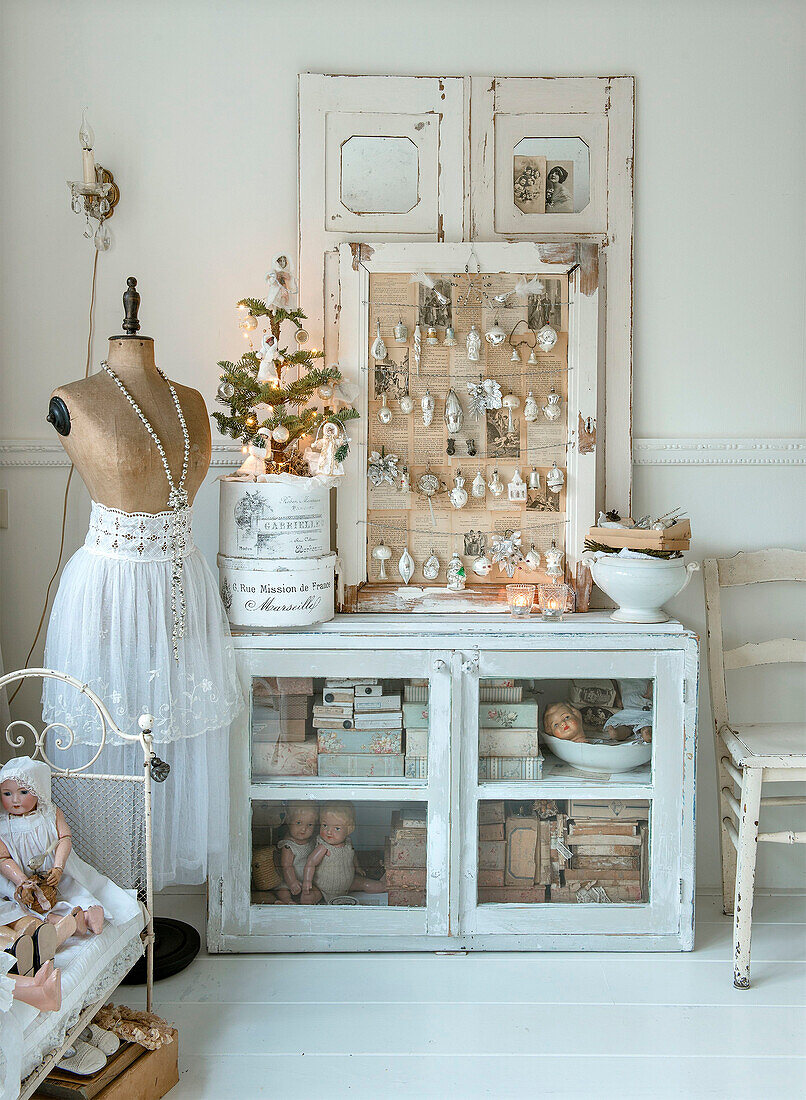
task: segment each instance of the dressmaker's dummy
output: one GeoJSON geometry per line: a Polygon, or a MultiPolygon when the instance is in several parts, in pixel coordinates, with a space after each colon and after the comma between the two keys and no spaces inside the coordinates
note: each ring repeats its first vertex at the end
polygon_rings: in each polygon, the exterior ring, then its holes
{"type": "MultiPolygon", "coordinates": [[[[171,487],[158,447],[128,397],[105,370],[57,389],[52,396],[48,417],[93,500],[87,539],[64,568],[48,629],[44,665],[87,683],[107,705],[115,722],[126,734],[137,734],[140,713],[155,714],[154,751],[173,768],[164,788],[155,788],[154,864],[156,889],[176,883],[197,884],[206,879],[208,851],[222,848],[227,811],[211,793],[226,788],[228,727],[242,703],[229,630],[215,581],[192,536],[190,508],[169,504],[171,487]]],[[[191,505],[209,467],[212,436],[204,400],[196,390],[167,381],[156,368],[153,339],[138,335],[139,296],[131,277],[125,295],[124,335],[109,338],[107,365],[140,409],[163,448],[174,488],[184,489],[191,505]],[[188,439],[187,474],[181,484],[186,430],[188,439]]],[[[54,756],[62,767],[85,765],[99,743],[99,724],[88,699],[59,681],[46,678],[43,689],[44,722],[62,722],[75,731],[75,746],[54,756]]],[[[142,772],[142,752],[138,744],[111,739],[112,756],[106,748],[94,767],[103,772],[142,772]]]]}
{"type": "MultiPolygon", "coordinates": [[[[112,378],[103,371],[55,389],[48,417],[59,433],[64,448],[95,502],[123,511],[156,513],[166,509],[168,486],[160,457],[151,439],[112,378]]],[[[123,324],[126,334],[109,338],[107,361],[148,418],[163,445],[176,481],[182,466],[183,440],[170,390],[156,369],[153,338],[137,335],[141,324],[137,318],[140,296],[135,290],[136,280],[130,277],[124,299],[127,314],[123,324]]],[[[211,431],[204,399],[196,390],[174,383],[190,436],[190,453],[186,487],[191,505],[208,469],[211,455],[211,431]]]]}

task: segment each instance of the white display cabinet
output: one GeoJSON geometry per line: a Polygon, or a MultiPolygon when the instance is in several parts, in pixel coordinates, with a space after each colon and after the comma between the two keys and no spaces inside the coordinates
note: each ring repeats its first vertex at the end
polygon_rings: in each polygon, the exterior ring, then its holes
{"type": "MultiPolygon", "coordinates": [[[[230,843],[225,865],[211,869],[207,942],[212,952],[406,950],[688,950],[694,945],[694,777],[698,649],[696,637],[675,621],[651,626],[617,624],[598,611],[554,623],[480,614],[452,622],[436,616],[344,615],[318,627],[283,633],[241,633],[235,637],[239,671],[250,704],[232,727],[230,746],[230,843]],[[292,801],[352,801],[357,821],[353,839],[359,864],[373,886],[328,905],[275,904],[273,895],[255,885],[251,863],[282,836],[283,806],[292,801]],[[647,681],[653,733],[649,761],[621,775],[584,775],[550,755],[538,731],[546,705],[580,691],[586,723],[602,721],[609,708],[599,708],[595,684],[647,681]],[[351,728],[342,739],[314,717],[328,680],[375,678],[385,699],[388,729],[369,735],[351,728]],[[290,681],[292,693],[271,695],[290,681]],[[521,841],[506,839],[517,828],[521,841]],[[514,859],[526,852],[525,868],[514,859]]],[[[366,706],[357,702],[350,728],[366,706]]]]}

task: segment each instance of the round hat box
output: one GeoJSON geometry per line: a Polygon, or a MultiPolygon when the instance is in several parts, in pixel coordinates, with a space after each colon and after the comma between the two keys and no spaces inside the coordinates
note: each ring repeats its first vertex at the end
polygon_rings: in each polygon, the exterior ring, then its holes
{"type": "Polygon", "coordinates": [[[231,476],[220,477],[219,552],[229,558],[276,559],[322,557],[330,552],[330,511],[329,488],[321,479],[285,474],[266,475],[258,482],[231,476]]]}
{"type": "Polygon", "coordinates": [[[334,588],[336,555],[332,553],[316,558],[275,559],[262,561],[218,555],[221,597],[232,626],[243,629],[269,629],[293,626],[307,626],[327,621],[334,617],[334,588]]]}

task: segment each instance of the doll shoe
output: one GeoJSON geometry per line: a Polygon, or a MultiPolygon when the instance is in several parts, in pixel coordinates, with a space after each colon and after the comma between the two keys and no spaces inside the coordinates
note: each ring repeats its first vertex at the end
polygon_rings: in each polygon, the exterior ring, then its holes
{"type": "Polygon", "coordinates": [[[15,958],[16,962],[9,972],[10,975],[29,976],[34,973],[34,945],[31,936],[27,934],[21,934],[7,944],[0,945],[0,950],[4,950],[15,958]]]}
{"type": "Polygon", "coordinates": [[[120,1039],[112,1032],[102,1028],[92,1022],[80,1035],[79,1039],[95,1047],[108,1057],[116,1053],[120,1046],[120,1039]]]}
{"type": "Polygon", "coordinates": [[[92,1045],[82,1040],[77,1040],[67,1048],[58,1064],[59,1068],[80,1076],[90,1076],[103,1069],[107,1061],[106,1055],[92,1045]]]}
{"type": "Polygon", "coordinates": [[[46,922],[39,924],[30,934],[33,941],[34,953],[34,971],[38,971],[43,964],[54,959],[58,944],[58,934],[56,928],[51,924],[46,922]]]}

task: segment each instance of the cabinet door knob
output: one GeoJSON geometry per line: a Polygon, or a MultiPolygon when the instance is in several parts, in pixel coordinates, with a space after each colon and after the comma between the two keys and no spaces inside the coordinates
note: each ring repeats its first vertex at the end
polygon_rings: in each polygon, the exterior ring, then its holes
{"type": "Polygon", "coordinates": [[[436,659],[433,664],[434,671],[443,671],[448,667],[446,662],[442,659],[436,659]]]}

